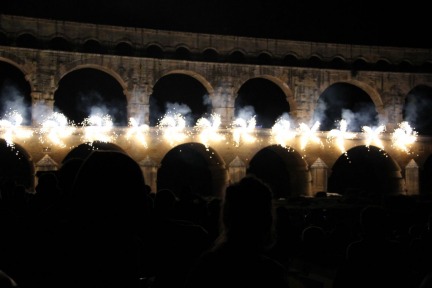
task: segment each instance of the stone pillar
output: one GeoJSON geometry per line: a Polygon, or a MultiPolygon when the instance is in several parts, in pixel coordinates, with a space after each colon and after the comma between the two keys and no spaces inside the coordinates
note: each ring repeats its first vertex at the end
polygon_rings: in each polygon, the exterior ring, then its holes
{"type": "Polygon", "coordinates": [[[37,126],[37,124],[41,122],[44,118],[50,115],[54,112],[54,99],[47,94],[45,94],[41,92],[33,92],[31,93],[32,101],[32,126],[37,126]]]}
{"type": "Polygon", "coordinates": [[[146,184],[150,186],[152,192],[156,192],[157,190],[157,171],[159,167],[159,165],[155,162],[148,156],[146,158],[139,162],[139,164],[143,173],[146,184]]]}
{"type": "Polygon", "coordinates": [[[311,166],[310,168],[312,177],[312,191],[313,195],[320,191],[327,191],[327,181],[328,179],[327,174],[328,166],[321,160],[323,159],[318,158],[311,166]]]}
{"type": "Polygon", "coordinates": [[[416,162],[412,159],[411,159],[405,168],[405,173],[406,193],[408,195],[418,195],[419,193],[419,167],[416,162]]]}
{"type": "Polygon", "coordinates": [[[214,94],[210,96],[212,104],[213,110],[212,112],[219,114],[221,117],[221,128],[227,128],[231,123],[234,119],[235,111],[234,105],[235,101],[234,88],[231,79],[222,79],[216,87],[215,86],[214,94]]]}
{"type": "Polygon", "coordinates": [[[143,86],[137,85],[133,85],[133,87],[129,94],[130,94],[130,99],[129,99],[127,108],[128,110],[128,118],[132,117],[136,119],[139,124],[145,124],[149,125],[149,98],[152,92],[152,87],[146,82],[143,86]]]}
{"type": "Polygon", "coordinates": [[[230,184],[235,183],[241,180],[246,174],[246,166],[244,162],[237,156],[236,156],[234,160],[229,164],[229,182],[230,184]]]}

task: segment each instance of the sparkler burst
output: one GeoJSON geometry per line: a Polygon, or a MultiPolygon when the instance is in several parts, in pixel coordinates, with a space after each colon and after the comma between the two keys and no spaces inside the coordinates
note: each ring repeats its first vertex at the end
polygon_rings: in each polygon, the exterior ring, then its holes
{"type": "Polygon", "coordinates": [[[112,119],[110,115],[104,115],[96,114],[84,119],[83,123],[83,131],[84,129],[83,138],[83,142],[92,142],[96,141],[105,142],[110,142],[114,141],[117,137],[113,131],[113,123],[112,119]]]}
{"type": "Polygon", "coordinates": [[[75,126],[69,121],[63,113],[54,112],[43,121],[39,132],[40,134],[40,138],[41,143],[48,141],[57,146],[62,148],[66,147],[64,140],[71,136],[75,130],[75,126]]]}
{"type": "Polygon", "coordinates": [[[356,137],[356,133],[354,133],[347,131],[347,127],[348,125],[346,120],[343,119],[339,121],[339,129],[334,129],[330,130],[327,137],[329,141],[334,141],[342,153],[346,153],[345,145],[345,139],[352,139],[356,137]]]}
{"type": "Polygon", "coordinates": [[[179,113],[167,113],[160,121],[158,125],[159,130],[162,130],[163,138],[168,141],[168,143],[172,146],[183,141],[187,136],[185,129],[186,127],[186,121],[183,115],[179,113]]]}
{"type": "Polygon", "coordinates": [[[15,138],[25,139],[29,138],[33,135],[32,131],[24,129],[21,125],[23,121],[22,115],[18,111],[14,110],[5,115],[5,119],[0,119],[0,131],[2,136],[5,140],[8,146],[13,147],[15,138]]]}
{"type": "Polygon", "coordinates": [[[316,121],[312,127],[310,127],[306,124],[304,123],[300,123],[299,127],[297,129],[300,136],[300,144],[301,150],[305,150],[306,146],[311,142],[313,142],[322,145],[322,143],[320,139],[316,134],[318,129],[320,125],[320,121],[316,121]]]}
{"type": "Polygon", "coordinates": [[[137,120],[135,118],[131,117],[129,121],[128,129],[126,135],[126,140],[135,139],[142,145],[146,148],[148,148],[148,144],[146,140],[146,135],[148,134],[150,127],[146,124],[139,124],[137,120]]]}
{"type": "Polygon", "coordinates": [[[291,129],[291,124],[289,120],[282,117],[278,119],[272,127],[272,131],[273,138],[277,144],[281,146],[286,148],[287,146],[287,142],[295,138],[297,132],[291,129]]]}
{"type": "Polygon", "coordinates": [[[220,115],[214,113],[214,114],[211,115],[211,120],[204,118],[203,117],[198,119],[196,124],[194,128],[199,134],[199,138],[201,143],[207,147],[208,147],[209,142],[212,141],[218,142],[225,139],[225,136],[219,133],[218,132],[219,128],[221,124],[221,119],[220,115]]]}
{"type": "Polygon", "coordinates": [[[398,149],[409,154],[410,153],[410,149],[409,147],[415,142],[417,138],[417,134],[409,124],[409,123],[405,121],[398,124],[399,128],[395,129],[393,133],[391,135],[392,145],[398,149]]]}
{"type": "Polygon", "coordinates": [[[247,120],[246,120],[242,118],[238,118],[233,121],[232,126],[232,131],[233,139],[235,143],[236,147],[238,147],[239,146],[241,141],[245,142],[246,143],[253,143],[256,139],[256,137],[251,134],[255,131],[256,123],[256,117],[254,116],[247,120]]]}
{"type": "Polygon", "coordinates": [[[381,125],[379,126],[374,128],[367,126],[363,126],[362,129],[363,133],[364,131],[365,139],[365,146],[368,147],[372,144],[373,144],[381,149],[385,149],[384,148],[383,144],[380,138],[381,134],[385,132],[385,125],[381,125]]]}

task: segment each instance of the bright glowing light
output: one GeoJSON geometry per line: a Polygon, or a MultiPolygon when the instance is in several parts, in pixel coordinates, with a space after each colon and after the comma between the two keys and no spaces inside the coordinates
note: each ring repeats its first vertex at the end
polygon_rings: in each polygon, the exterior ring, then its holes
{"type": "Polygon", "coordinates": [[[218,132],[219,128],[221,124],[221,119],[220,115],[216,114],[212,114],[211,116],[211,120],[204,118],[203,117],[198,119],[195,127],[194,127],[197,132],[198,130],[200,142],[204,144],[207,148],[209,143],[211,141],[213,141],[218,142],[225,139],[225,136],[219,133],[218,132]]]}
{"type": "Polygon", "coordinates": [[[16,138],[25,139],[29,138],[33,135],[32,131],[24,129],[21,125],[23,121],[22,115],[18,112],[14,110],[14,111],[10,112],[5,115],[5,119],[0,119],[0,131],[3,139],[5,139],[7,146],[14,146],[14,139],[16,138]]]}
{"type": "Polygon", "coordinates": [[[232,133],[234,142],[237,147],[239,146],[241,141],[245,142],[246,143],[253,143],[256,139],[256,137],[251,134],[255,131],[256,123],[256,117],[254,116],[247,120],[246,120],[242,118],[238,118],[233,121],[232,126],[232,133]]]}
{"type": "Polygon", "coordinates": [[[381,134],[385,131],[385,125],[381,125],[375,128],[372,128],[368,126],[363,126],[362,129],[365,135],[365,142],[366,140],[365,146],[368,147],[372,144],[373,144],[381,149],[384,149],[383,144],[380,138],[381,134]]]}
{"type": "Polygon", "coordinates": [[[339,129],[333,129],[329,131],[327,138],[331,141],[333,140],[342,153],[346,153],[345,144],[345,139],[352,139],[356,137],[356,134],[351,132],[347,131],[347,121],[343,119],[339,121],[339,129]]]}
{"type": "Polygon", "coordinates": [[[288,142],[293,139],[296,135],[296,131],[292,130],[290,126],[291,126],[291,124],[289,120],[281,117],[276,121],[272,128],[272,134],[274,139],[276,143],[283,147],[287,147],[287,142],[288,142]]]}
{"type": "Polygon", "coordinates": [[[64,140],[72,135],[75,130],[75,128],[68,120],[64,114],[55,112],[48,117],[42,122],[40,130],[40,140],[43,144],[47,140],[53,144],[62,148],[66,147],[64,140]]]}
{"type": "Polygon", "coordinates": [[[112,142],[117,137],[113,132],[113,123],[110,115],[106,115],[102,116],[103,115],[96,114],[84,119],[83,124],[83,131],[84,129],[83,138],[83,142],[92,142],[96,141],[105,142],[112,142]]]}
{"type": "Polygon", "coordinates": [[[159,129],[163,132],[163,138],[172,146],[183,141],[187,136],[185,129],[186,125],[186,121],[183,115],[179,113],[167,113],[160,121],[158,125],[159,129]]]}
{"type": "Polygon", "coordinates": [[[393,133],[391,135],[392,145],[398,149],[407,153],[411,152],[410,151],[409,146],[410,146],[415,142],[417,138],[417,134],[409,124],[409,123],[405,121],[398,124],[399,128],[395,129],[393,133]]]}
{"type": "Polygon", "coordinates": [[[135,139],[142,145],[146,148],[148,148],[148,145],[146,139],[146,135],[149,131],[149,126],[146,124],[139,124],[137,120],[134,118],[132,116],[129,120],[129,125],[126,135],[126,139],[129,140],[133,138],[135,139]]]}
{"type": "Polygon", "coordinates": [[[296,129],[298,129],[298,133],[300,136],[300,144],[301,150],[305,150],[305,149],[310,142],[313,142],[322,145],[322,143],[320,139],[316,134],[318,129],[320,125],[320,121],[316,121],[312,127],[310,127],[306,124],[304,123],[300,123],[299,127],[296,129]]]}

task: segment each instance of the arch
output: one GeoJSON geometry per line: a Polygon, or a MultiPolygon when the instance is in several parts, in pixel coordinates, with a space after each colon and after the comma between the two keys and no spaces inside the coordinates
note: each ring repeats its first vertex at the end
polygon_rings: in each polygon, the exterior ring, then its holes
{"type": "Polygon", "coordinates": [[[285,87],[278,82],[273,78],[268,76],[262,76],[249,79],[245,82],[242,85],[239,89],[235,101],[235,109],[236,117],[242,117],[251,118],[256,111],[257,126],[264,128],[271,128],[279,117],[290,112],[291,108],[288,101],[285,87]],[[283,99],[280,99],[279,94],[283,94],[283,99]],[[252,112],[250,108],[254,108],[252,112]],[[240,115],[245,113],[248,115],[240,115]],[[278,89],[273,89],[274,86],[278,89]]]}
{"type": "Polygon", "coordinates": [[[209,94],[213,94],[214,90],[213,86],[210,83],[206,78],[199,73],[195,71],[189,70],[179,69],[175,69],[166,72],[162,74],[160,78],[161,78],[168,75],[175,74],[182,74],[190,76],[194,78],[202,84],[208,92],[209,94]]]}
{"type": "Polygon", "coordinates": [[[300,62],[298,55],[297,55],[294,53],[290,54],[287,54],[283,59],[283,64],[287,66],[299,66],[300,62]]]}
{"type": "MultiPolygon", "coordinates": [[[[330,86],[337,83],[345,83],[354,85],[361,89],[367,94],[368,94],[371,99],[372,100],[379,115],[379,117],[384,117],[384,113],[385,113],[382,99],[380,95],[377,90],[372,87],[364,82],[353,79],[349,79],[351,80],[341,81],[336,81],[332,82],[329,86],[330,86]]],[[[321,95],[322,93],[324,91],[321,91],[321,95]]]]}
{"type": "Polygon", "coordinates": [[[403,59],[398,65],[398,70],[405,72],[409,72],[413,71],[414,67],[413,62],[407,59],[403,59]]]}
{"type": "Polygon", "coordinates": [[[30,155],[21,145],[14,143],[9,143],[4,139],[0,139],[0,179],[1,181],[9,179],[20,185],[23,185],[27,190],[32,191],[34,190],[35,172],[35,168],[34,164],[30,155]]]}
{"type": "Polygon", "coordinates": [[[130,42],[126,41],[121,41],[115,45],[115,51],[116,55],[127,56],[132,56],[133,54],[133,46],[130,42]]]}
{"type": "Polygon", "coordinates": [[[323,67],[323,60],[321,56],[317,55],[313,55],[308,59],[306,61],[306,66],[309,67],[319,68],[323,67]]]}
{"type": "Polygon", "coordinates": [[[341,56],[337,55],[339,56],[332,57],[334,58],[329,62],[329,66],[330,68],[339,69],[347,69],[348,67],[348,62],[347,64],[346,59],[341,56]]]}
{"type": "Polygon", "coordinates": [[[61,112],[71,121],[78,125],[84,125],[83,121],[93,114],[100,114],[104,115],[109,114],[112,118],[114,125],[119,126],[127,126],[128,121],[127,114],[127,99],[120,84],[109,74],[98,69],[88,68],[82,68],[69,73],[59,81],[59,86],[54,95],[54,108],[57,112],[61,112]]]}
{"type": "Polygon", "coordinates": [[[84,160],[91,152],[95,150],[112,151],[118,151],[127,154],[127,152],[122,148],[116,144],[108,142],[94,141],[95,142],[90,142],[82,143],[75,147],[69,152],[68,152],[64,158],[61,163],[63,164],[65,163],[70,159],[74,159],[76,158],[84,160]]]}
{"type": "Polygon", "coordinates": [[[279,145],[272,145],[264,148],[257,152],[252,158],[247,169],[247,173],[255,175],[260,178],[272,188],[275,199],[287,198],[310,195],[311,188],[310,186],[311,176],[306,162],[298,152],[291,148],[287,149],[279,145]]]}
{"type": "Polygon", "coordinates": [[[391,156],[381,149],[375,146],[358,145],[348,150],[346,154],[341,155],[334,164],[328,182],[328,188],[329,192],[334,192],[346,196],[363,197],[376,199],[380,199],[387,196],[403,194],[405,189],[400,167],[391,156]]]}
{"type": "Polygon", "coordinates": [[[40,44],[39,41],[33,34],[25,32],[25,33],[20,34],[16,39],[16,44],[18,47],[29,48],[39,48],[40,44]]]}
{"type": "Polygon", "coordinates": [[[228,61],[234,63],[238,63],[238,64],[246,62],[245,61],[245,57],[246,53],[243,51],[239,49],[231,51],[228,56],[228,61]]]}
{"type": "Polygon", "coordinates": [[[262,65],[269,65],[273,64],[273,58],[271,53],[266,51],[263,51],[257,56],[256,60],[257,64],[262,65]]]}
{"type": "Polygon", "coordinates": [[[378,59],[374,65],[374,70],[383,71],[390,71],[392,67],[392,63],[387,59],[378,59]]]}
{"type": "Polygon", "coordinates": [[[88,53],[102,54],[105,52],[101,44],[98,40],[94,39],[89,39],[85,41],[82,47],[82,51],[88,53]]]}
{"type": "Polygon", "coordinates": [[[402,113],[404,121],[409,122],[412,127],[421,135],[425,135],[432,136],[432,120],[430,116],[432,112],[432,87],[425,85],[418,85],[410,90],[405,99],[405,102],[403,106],[402,113]]]}
{"type": "Polygon", "coordinates": [[[148,57],[152,58],[156,58],[160,59],[164,58],[164,51],[161,45],[155,43],[151,43],[153,44],[149,44],[146,48],[146,53],[144,54],[148,57]]]}
{"type": "Polygon", "coordinates": [[[10,64],[10,62],[6,62],[0,61],[0,119],[1,119],[8,114],[14,111],[18,112],[23,118],[22,125],[31,125],[32,121],[32,106],[31,87],[22,71],[15,65],[10,64]]]}
{"type": "Polygon", "coordinates": [[[353,70],[357,71],[358,70],[367,70],[369,66],[369,64],[366,60],[366,59],[362,57],[358,57],[360,58],[355,59],[352,65],[353,70]]]}
{"type": "Polygon", "coordinates": [[[49,45],[50,49],[64,51],[72,51],[72,45],[65,37],[61,36],[56,36],[50,40],[49,45]]]}
{"type": "Polygon", "coordinates": [[[99,70],[109,75],[115,79],[121,86],[126,97],[129,102],[131,95],[127,88],[128,88],[127,84],[124,80],[118,73],[118,72],[103,65],[98,61],[94,59],[88,59],[86,60],[77,61],[66,67],[62,70],[59,70],[56,75],[55,79],[57,79],[57,90],[58,88],[58,83],[62,79],[67,75],[75,71],[88,68],[92,69],[99,70]]]}
{"type": "Polygon", "coordinates": [[[228,174],[225,168],[225,163],[215,150],[200,143],[192,142],[188,142],[177,146],[171,149],[163,158],[157,173],[157,189],[171,189],[178,195],[187,192],[204,197],[222,197],[228,178],[228,174]]]}
{"type": "Polygon", "coordinates": [[[288,85],[283,81],[281,79],[271,75],[266,74],[268,75],[262,75],[252,78],[243,81],[236,91],[235,92],[235,97],[237,97],[240,89],[247,81],[254,79],[261,78],[270,81],[280,88],[285,95],[285,98],[288,103],[291,117],[295,118],[296,116],[297,105],[292,91],[288,85]]]}
{"type": "Polygon", "coordinates": [[[206,61],[215,62],[219,61],[219,58],[220,56],[216,49],[212,48],[207,48],[203,51],[202,55],[204,60],[206,61]]]}
{"type": "Polygon", "coordinates": [[[419,68],[420,71],[428,73],[432,72],[432,60],[428,60],[430,61],[425,61],[424,64],[423,62],[419,68]]]}
{"type": "Polygon", "coordinates": [[[192,126],[195,125],[196,121],[205,114],[210,113],[212,107],[210,101],[208,101],[209,92],[203,83],[210,84],[201,76],[191,71],[172,70],[165,74],[160,78],[158,79],[153,88],[153,92],[150,96],[150,126],[156,126],[160,119],[168,110],[175,109],[183,111],[176,111],[184,115],[188,124],[192,126]],[[191,97],[192,94],[201,97],[201,101],[195,101],[191,97]],[[164,85],[164,81],[171,81],[170,86],[164,85]],[[183,88],[193,89],[193,91],[186,91],[183,88]],[[167,103],[173,106],[171,107],[167,107],[167,103]],[[189,84],[189,88],[185,86],[189,84]]]}
{"type": "Polygon", "coordinates": [[[334,83],[321,93],[317,102],[313,117],[314,121],[320,121],[321,125],[319,130],[326,131],[337,128],[338,120],[345,119],[347,122],[349,131],[358,132],[362,132],[362,126],[376,126],[379,121],[379,111],[371,96],[355,82],[346,81],[334,83]]]}
{"type": "Polygon", "coordinates": [[[178,46],[175,50],[175,58],[181,60],[190,60],[191,58],[191,53],[189,48],[185,46],[178,46]]]}

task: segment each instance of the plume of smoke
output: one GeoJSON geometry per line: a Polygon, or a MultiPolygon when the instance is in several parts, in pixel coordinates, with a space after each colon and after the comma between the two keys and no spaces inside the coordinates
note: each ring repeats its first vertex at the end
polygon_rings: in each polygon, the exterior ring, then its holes
{"type": "MultiPolygon", "coordinates": [[[[24,117],[28,116],[28,112],[30,108],[26,105],[24,96],[17,87],[11,84],[6,84],[1,87],[0,94],[0,98],[2,102],[2,111],[0,111],[0,117],[4,117],[8,113],[15,111],[24,117]]],[[[24,122],[30,122],[30,119],[24,119],[24,122]]]]}
{"type": "Polygon", "coordinates": [[[186,125],[189,126],[195,123],[191,123],[192,121],[192,117],[191,113],[192,111],[190,107],[183,103],[175,103],[167,102],[166,105],[166,114],[181,114],[184,118],[186,122],[186,125]]]}
{"type": "Polygon", "coordinates": [[[255,110],[253,106],[251,106],[249,105],[239,109],[236,114],[236,118],[240,118],[246,120],[248,120],[255,116],[255,110]]]}

